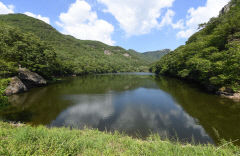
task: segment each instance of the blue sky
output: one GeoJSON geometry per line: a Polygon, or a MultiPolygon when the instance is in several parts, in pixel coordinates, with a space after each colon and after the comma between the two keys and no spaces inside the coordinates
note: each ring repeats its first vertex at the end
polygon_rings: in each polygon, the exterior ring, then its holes
{"type": "Polygon", "coordinates": [[[60,0],[56,1],[48,0],[35,1],[31,0],[0,0],[0,14],[15,13],[24,13],[28,15],[42,20],[50,24],[59,31],[65,34],[69,34],[77,38],[82,39],[98,40],[111,45],[117,45],[127,49],[133,49],[140,52],[170,48],[172,50],[185,43],[188,37],[197,31],[198,24],[206,22],[212,17],[217,16],[221,8],[229,2],[229,0],[147,0],[60,0]]]}

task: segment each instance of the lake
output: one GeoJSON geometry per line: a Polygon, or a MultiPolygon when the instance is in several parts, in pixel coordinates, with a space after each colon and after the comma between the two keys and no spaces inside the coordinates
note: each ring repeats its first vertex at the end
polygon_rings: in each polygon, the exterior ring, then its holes
{"type": "MultiPolygon", "coordinates": [[[[7,121],[18,121],[33,125],[45,125],[49,127],[68,127],[82,129],[86,127],[110,132],[117,131],[124,133],[130,136],[144,139],[150,135],[156,133],[160,135],[162,139],[168,138],[172,140],[178,140],[182,142],[197,143],[207,143],[218,144],[220,139],[235,140],[240,138],[240,103],[204,92],[196,85],[187,83],[173,78],[163,77],[158,78],[152,74],[148,73],[122,73],[120,74],[114,74],[92,75],[73,78],[67,78],[62,82],[50,85],[46,87],[32,89],[28,92],[21,94],[9,97],[10,106],[0,111],[0,119],[7,121]]],[[[235,144],[240,144],[238,140],[235,144]]]]}

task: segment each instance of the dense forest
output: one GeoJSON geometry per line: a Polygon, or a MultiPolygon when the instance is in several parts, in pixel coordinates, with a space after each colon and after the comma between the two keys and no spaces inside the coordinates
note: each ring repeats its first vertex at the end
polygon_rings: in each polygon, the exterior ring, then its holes
{"type": "Polygon", "coordinates": [[[56,59],[56,55],[55,51],[52,46],[48,45],[47,43],[43,42],[37,37],[29,33],[23,33],[17,29],[1,23],[0,26],[0,37],[1,35],[0,42],[0,77],[7,77],[15,75],[16,71],[19,66],[25,67],[46,77],[53,75],[59,74],[61,71],[61,65],[56,59]]]}
{"type": "Polygon", "coordinates": [[[0,55],[0,66],[1,70],[0,77],[7,77],[13,75],[18,67],[20,65],[38,73],[42,75],[46,78],[53,76],[58,76],[74,74],[80,75],[84,74],[97,73],[122,72],[139,71],[147,71],[149,64],[155,61],[155,60],[133,50],[126,50],[117,46],[110,46],[97,41],[78,40],[71,36],[61,34],[51,26],[42,21],[36,19],[22,14],[11,14],[7,15],[0,15],[0,55]]]}
{"type": "Polygon", "coordinates": [[[181,46],[174,51],[166,55],[159,61],[153,66],[151,68],[152,71],[158,74],[168,75],[181,78],[186,79],[197,82],[207,87],[213,91],[215,91],[219,89],[223,90],[238,91],[240,88],[240,0],[232,0],[220,13],[218,17],[212,19],[207,23],[199,25],[199,31],[190,37],[184,46],[181,46]]]}

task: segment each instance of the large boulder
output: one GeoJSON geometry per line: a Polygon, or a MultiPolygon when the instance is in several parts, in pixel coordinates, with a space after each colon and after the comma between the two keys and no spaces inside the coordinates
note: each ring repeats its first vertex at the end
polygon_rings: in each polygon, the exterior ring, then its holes
{"type": "Polygon", "coordinates": [[[8,96],[15,94],[24,92],[28,90],[24,83],[17,77],[16,76],[12,78],[10,83],[8,87],[6,89],[5,94],[8,96]]]}
{"type": "Polygon", "coordinates": [[[41,76],[36,73],[32,72],[29,70],[25,68],[19,68],[18,72],[18,76],[13,77],[8,87],[6,88],[5,95],[9,96],[15,94],[21,93],[27,91],[27,90],[32,88],[39,87],[43,86],[47,84],[47,81],[41,76]]]}
{"type": "Polygon", "coordinates": [[[26,86],[28,89],[38,87],[43,86],[47,84],[47,81],[41,76],[36,73],[32,72],[29,70],[25,68],[21,68],[17,71],[19,72],[18,77],[26,86]]]}

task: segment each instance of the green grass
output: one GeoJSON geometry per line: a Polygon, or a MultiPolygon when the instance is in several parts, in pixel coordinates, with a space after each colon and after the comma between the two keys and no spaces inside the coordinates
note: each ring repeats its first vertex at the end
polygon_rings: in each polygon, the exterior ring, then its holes
{"type": "Polygon", "coordinates": [[[38,155],[36,156],[45,155],[159,155],[175,156],[200,155],[214,155],[221,156],[240,155],[240,148],[229,143],[220,147],[216,147],[212,145],[198,145],[194,146],[189,144],[172,143],[168,141],[161,141],[159,137],[155,136],[150,137],[146,140],[139,140],[117,133],[112,134],[108,133],[100,132],[96,130],[71,130],[67,128],[53,128],[49,129],[43,126],[35,127],[30,127],[32,126],[18,124],[16,125],[8,123],[0,122],[0,155],[7,155],[11,156],[24,155],[38,155]]]}

